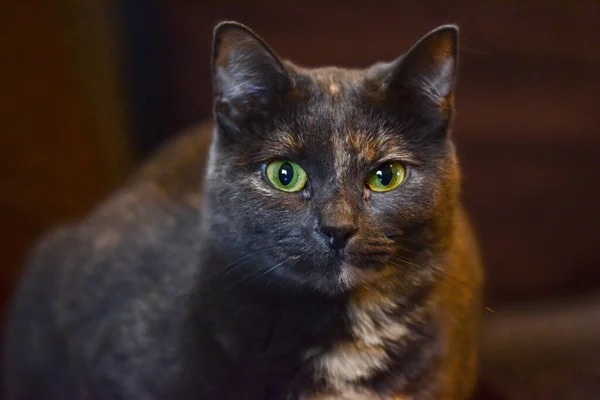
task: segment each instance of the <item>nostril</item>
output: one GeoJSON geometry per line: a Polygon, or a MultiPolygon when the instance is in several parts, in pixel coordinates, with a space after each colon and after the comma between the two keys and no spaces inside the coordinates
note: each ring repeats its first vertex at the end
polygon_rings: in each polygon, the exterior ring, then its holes
{"type": "Polygon", "coordinates": [[[350,225],[344,225],[340,226],[324,226],[316,230],[328,241],[329,245],[333,248],[339,249],[345,247],[349,239],[354,235],[358,228],[350,225]]]}

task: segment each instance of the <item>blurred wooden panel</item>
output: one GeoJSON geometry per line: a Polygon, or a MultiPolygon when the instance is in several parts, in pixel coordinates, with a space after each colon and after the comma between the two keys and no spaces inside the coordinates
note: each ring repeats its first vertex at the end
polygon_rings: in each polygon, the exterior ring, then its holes
{"type": "Polygon", "coordinates": [[[406,1],[274,3],[161,1],[162,29],[165,36],[162,54],[164,77],[161,83],[166,135],[210,115],[210,82],[209,59],[212,27],[218,20],[233,19],[247,24],[264,37],[280,56],[309,66],[326,65],[365,66],[377,60],[391,59],[399,55],[419,37],[438,25],[453,22],[461,26],[461,63],[457,100],[458,116],[455,131],[463,161],[465,177],[465,198],[480,233],[489,273],[489,298],[491,303],[581,290],[600,286],[600,251],[597,246],[596,226],[600,225],[600,188],[595,179],[597,165],[600,160],[600,116],[595,110],[596,98],[600,92],[600,29],[600,3],[591,1],[565,2],[483,2],[472,0],[461,2],[410,2],[406,1]]]}
{"type": "MultiPolygon", "coordinates": [[[[111,56],[110,46],[106,41],[107,35],[99,30],[106,15],[98,12],[87,15],[66,2],[23,2],[13,1],[3,5],[0,20],[0,75],[2,85],[0,100],[0,183],[0,231],[2,246],[0,253],[0,304],[2,304],[22,266],[25,254],[32,242],[53,225],[64,222],[85,212],[127,174],[130,156],[127,149],[119,99],[117,79],[110,70],[117,68],[114,60],[108,60],[111,56]],[[85,23],[87,29],[78,29],[85,23]]],[[[87,2],[88,7],[97,2],[87,2]]]]}

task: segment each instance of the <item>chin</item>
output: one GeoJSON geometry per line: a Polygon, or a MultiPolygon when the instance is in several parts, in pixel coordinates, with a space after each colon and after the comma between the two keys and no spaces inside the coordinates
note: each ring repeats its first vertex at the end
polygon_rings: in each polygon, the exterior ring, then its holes
{"type": "Polygon", "coordinates": [[[309,291],[328,296],[339,296],[351,291],[359,286],[362,280],[361,276],[362,274],[361,270],[344,260],[337,259],[331,261],[326,265],[313,267],[311,270],[301,269],[299,265],[297,270],[278,271],[277,275],[291,284],[301,291],[309,291]]]}
{"type": "Polygon", "coordinates": [[[337,285],[342,291],[346,292],[356,288],[361,284],[362,280],[362,273],[360,269],[346,262],[343,262],[340,268],[337,281],[337,285]]]}

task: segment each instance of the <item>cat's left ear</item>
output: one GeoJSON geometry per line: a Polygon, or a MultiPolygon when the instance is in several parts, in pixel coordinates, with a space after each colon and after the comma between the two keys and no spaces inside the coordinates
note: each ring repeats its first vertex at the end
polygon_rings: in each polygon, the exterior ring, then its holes
{"type": "Polygon", "coordinates": [[[450,117],[453,105],[453,93],[455,85],[457,68],[458,30],[457,25],[443,25],[430,32],[420,39],[404,56],[393,62],[383,81],[383,89],[388,100],[392,102],[402,100],[404,96],[411,96],[410,100],[420,99],[424,99],[437,106],[444,116],[450,117]]]}
{"type": "Polygon", "coordinates": [[[229,21],[218,24],[214,30],[212,64],[214,107],[214,112],[218,123],[234,130],[242,130],[248,120],[258,117],[269,118],[274,109],[283,99],[290,82],[286,69],[268,45],[255,33],[247,27],[241,24],[229,21]]]}

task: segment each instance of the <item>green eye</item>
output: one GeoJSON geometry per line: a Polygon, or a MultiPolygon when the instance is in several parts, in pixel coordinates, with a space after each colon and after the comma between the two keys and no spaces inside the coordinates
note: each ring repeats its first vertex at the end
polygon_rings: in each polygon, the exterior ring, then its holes
{"type": "Polygon", "coordinates": [[[388,162],[381,165],[368,176],[367,185],[372,191],[381,192],[387,192],[397,187],[405,181],[406,177],[406,168],[399,162],[396,161],[392,162],[388,162]]]}
{"type": "Polygon", "coordinates": [[[290,161],[271,161],[266,167],[265,173],[268,180],[276,189],[287,192],[296,192],[303,189],[307,180],[307,173],[297,164],[290,161]]]}

